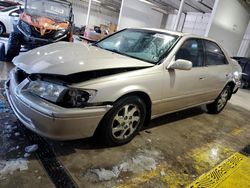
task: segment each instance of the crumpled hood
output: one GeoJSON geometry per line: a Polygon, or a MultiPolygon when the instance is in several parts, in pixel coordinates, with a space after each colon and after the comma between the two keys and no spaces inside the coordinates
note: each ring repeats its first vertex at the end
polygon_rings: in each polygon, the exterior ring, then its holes
{"type": "Polygon", "coordinates": [[[22,54],[13,59],[13,63],[24,71],[29,74],[36,73],[50,74],[65,75],[81,72],[97,70],[119,68],[148,67],[152,66],[152,64],[132,58],[131,58],[114,53],[92,46],[85,44],[77,43],[61,42],[56,43],[37,48],[28,52],[22,54]]]}

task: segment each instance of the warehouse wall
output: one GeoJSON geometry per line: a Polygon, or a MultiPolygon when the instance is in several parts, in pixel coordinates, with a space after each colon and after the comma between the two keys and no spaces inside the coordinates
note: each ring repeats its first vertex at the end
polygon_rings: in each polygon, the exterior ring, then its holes
{"type": "Polygon", "coordinates": [[[250,20],[246,31],[242,41],[241,44],[240,48],[238,52],[237,56],[244,57],[250,57],[250,20]]]}
{"type": "MultiPolygon", "coordinates": [[[[166,24],[166,25],[165,29],[170,30],[174,30],[174,26],[176,21],[177,16],[177,12],[176,14],[169,14],[168,17],[166,24]]],[[[185,15],[186,14],[182,13],[179,24],[177,30],[178,31],[182,31],[183,26],[185,19],[185,15]]]]}
{"type": "MultiPolygon", "coordinates": [[[[211,15],[210,13],[204,13],[206,14],[193,12],[189,12],[185,15],[183,12],[178,27],[177,31],[180,31],[194,34],[198,35],[203,36],[205,35],[207,26],[211,15]]],[[[169,14],[168,19],[166,25],[166,29],[171,30],[173,30],[177,15],[175,14],[169,14]]]]}
{"type": "Polygon", "coordinates": [[[151,9],[151,6],[145,3],[141,2],[137,0],[125,0],[124,3],[123,9],[121,13],[121,15],[119,29],[121,29],[129,27],[147,27],[160,28],[163,15],[163,14],[158,12],[151,9]]]}
{"type": "Polygon", "coordinates": [[[185,21],[184,26],[182,31],[185,32],[194,34],[202,36],[205,36],[207,25],[208,25],[211,14],[209,13],[204,13],[206,14],[200,13],[196,13],[188,12],[185,21]]]}
{"type": "MultiPolygon", "coordinates": [[[[101,12],[97,12],[93,10],[91,10],[90,15],[90,23],[89,21],[90,27],[96,26],[95,25],[99,26],[101,24],[107,24],[111,22],[115,24],[117,24],[118,20],[118,16],[119,15],[115,14],[112,16],[106,15],[103,11],[101,12]]],[[[84,26],[86,23],[87,11],[88,10],[81,7],[73,6],[73,9],[75,21],[75,25],[78,26],[84,26]]]]}
{"type": "Polygon", "coordinates": [[[208,32],[208,36],[217,40],[221,42],[223,46],[224,46],[231,56],[236,56],[239,49],[249,21],[250,17],[250,15],[247,9],[237,0],[219,0],[217,6],[217,7],[214,11],[214,15],[211,21],[211,26],[208,32]]]}

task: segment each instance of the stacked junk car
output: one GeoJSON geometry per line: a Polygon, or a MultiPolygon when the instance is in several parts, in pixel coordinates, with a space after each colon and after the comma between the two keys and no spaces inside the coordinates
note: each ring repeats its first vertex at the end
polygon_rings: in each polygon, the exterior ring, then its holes
{"type": "Polygon", "coordinates": [[[72,10],[72,3],[62,0],[26,0],[23,12],[20,14],[20,18],[17,24],[18,25],[14,25],[14,31],[10,33],[7,47],[6,60],[11,61],[15,56],[19,55],[20,51],[26,51],[37,47],[56,42],[60,41],[64,41],[73,42],[73,33],[72,35],[73,28],[73,24],[74,18],[72,10]]]}

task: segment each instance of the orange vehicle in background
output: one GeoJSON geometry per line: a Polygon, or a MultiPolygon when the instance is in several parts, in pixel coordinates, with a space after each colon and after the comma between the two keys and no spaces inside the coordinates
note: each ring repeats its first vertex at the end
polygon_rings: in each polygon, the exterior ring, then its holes
{"type": "Polygon", "coordinates": [[[19,22],[14,28],[14,32],[11,33],[9,38],[7,50],[6,59],[10,61],[19,54],[21,47],[27,50],[35,48],[44,45],[60,41],[64,41],[73,42],[73,24],[74,18],[72,8],[72,3],[62,0],[26,0],[25,3],[24,12],[20,16],[19,22]]]}

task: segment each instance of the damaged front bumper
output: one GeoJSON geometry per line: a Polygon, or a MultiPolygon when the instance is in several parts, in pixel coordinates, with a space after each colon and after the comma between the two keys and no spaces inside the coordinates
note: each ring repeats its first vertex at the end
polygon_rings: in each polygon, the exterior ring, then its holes
{"type": "Polygon", "coordinates": [[[18,82],[15,77],[14,70],[12,70],[9,76],[9,79],[6,83],[6,94],[9,102],[14,112],[18,118],[26,127],[40,135],[53,139],[60,140],[67,140],[83,138],[92,137],[101,120],[108,110],[109,110],[113,107],[111,105],[90,107],[80,108],[73,108],[69,109],[58,106],[31,94],[23,89],[29,82],[28,78],[19,83],[18,82]]]}

